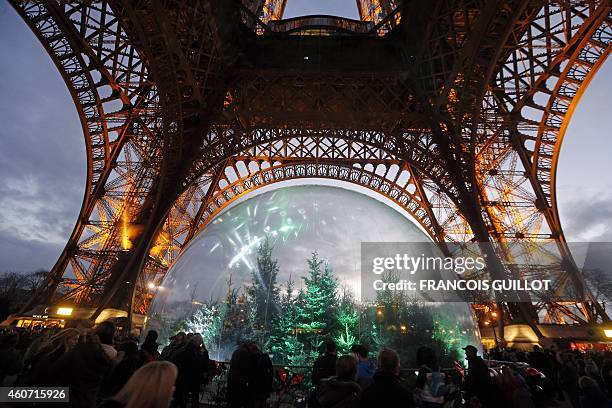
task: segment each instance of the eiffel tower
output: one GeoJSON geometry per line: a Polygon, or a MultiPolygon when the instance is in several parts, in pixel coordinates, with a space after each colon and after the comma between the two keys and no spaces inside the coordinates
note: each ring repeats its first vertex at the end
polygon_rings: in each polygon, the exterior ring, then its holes
{"type": "Polygon", "coordinates": [[[44,46],[66,83],[79,114],[87,149],[87,179],[84,200],[72,234],[47,279],[23,310],[42,304],[70,304],[94,308],[93,319],[108,307],[145,315],[158,286],[185,246],[218,214],[238,197],[265,186],[290,179],[325,178],[356,184],[388,198],[412,216],[435,242],[480,242],[507,249],[489,259],[494,273],[555,279],[558,294],[570,289],[586,293],[583,301],[504,305],[500,309],[511,322],[595,323],[608,320],[605,312],[585,287],[564,236],[558,211],[555,184],[559,154],[566,128],[579,98],[610,53],[612,9],[608,2],[593,0],[357,0],[360,20],[321,15],[283,19],[286,0],[162,0],[54,2],[10,0],[12,4],[44,46]],[[537,244],[552,244],[556,253],[553,265],[545,269],[529,266],[537,244]]]}

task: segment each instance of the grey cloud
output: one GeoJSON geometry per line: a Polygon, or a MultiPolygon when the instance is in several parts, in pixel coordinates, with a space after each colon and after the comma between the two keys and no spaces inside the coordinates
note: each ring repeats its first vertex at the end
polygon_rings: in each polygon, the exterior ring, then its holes
{"type": "Polygon", "coordinates": [[[599,195],[587,195],[580,199],[574,200],[564,204],[560,216],[566,237],[568,241],[612,241],[612,197],[608,197],[599,195]]]}
{"type": "Polygon", "coordinates": [[[50,268],[57,259],[71,232],[82,202],[85,181],[86,163],[82,130],[70,95],[57,70],[39,42],[12,9],[4,4],[0,10],[0,87],[0,141],[2,145],[0,152],[0,272],[7,270],[27,271],[42,268],[50,268]]]}

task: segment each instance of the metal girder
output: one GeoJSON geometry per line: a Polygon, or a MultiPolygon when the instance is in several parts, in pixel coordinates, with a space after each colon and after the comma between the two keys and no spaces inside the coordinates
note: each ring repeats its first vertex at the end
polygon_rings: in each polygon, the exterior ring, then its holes
{"type": "Polygon", "coordinates": [[[186,186],[197,179],[202,174],[206,174],[225,158],[233,156],[240,152],[257,146],[268,145],[272,142],[277,142],[281,140],[316,135],[322,138],[341,139],[348,142],[355,142],[370,146],[387,152],[391,155],[410,163],[428,178],[433,180],[438,184],[440,189],[454,198],[454,186],[450,181],[450,176],[438,159],[438,152],[430,134],[421,131],[386,133],[376,131],[321,129],[314,130],[299,128],[265,128],[243,129],[232,127],[212,127],[206,138],[211,141],[206,143],[201,154],[201,160],[195,163],[185,180],[186,186]]]}
{"type": "Polygon", "coordinates": [[[159,85],[164,151],[160,175],[136,217],[137,223],[143,227],[134,233],[134,251],[122,262],[117,262],[109,272],[110,278],[97,308],[92,317],[96,317],[111,301],[118,303],[120,307],[131,307],[141,272],[149,260],[150,248],[170,207],[182,192],[181,181],[193,161],[213,114],[220,108],[223,94],[223,69],[233,61],[231,43],[234,39],[231,22],[225,27],[220,23],[223,19],[237,23],[237,10],[234,3],[227,3],[214,7],[209,1],[203,1],[189,3],[173,1],[124,3],[120,7],[129,19],[130,30],[147,54],[153,78],[159,85]]]}
{"type": "MultiPolygon", "coordinates": [[[[507,116],[490,95],[492,78],[501,70],[507,69],[508,61],[524,43],[532,40],[531,27],[538,26],[538,19],[546,19],[544,33],[548,39],[559,37],[553,25],[578,27],[585,32],[576,35],[584,43],[592,26],[600,25],[587,20],[590,10],[596,10],[596,2],[575,7],[569,4],[553,5],[530,2],[462,2],[463,12],[459,14],[455,4],[443,3],[434,12],[438,22],[429,27],[431,41],[429,49],[424,51],[425,63],[422,87],[438,91],[438,109],[447,114],[438,116],[441,137],[436,140],[450,165],[457,161],[461,164],[450,172],[455,175],[462,202],[469,208],[462,208],[478,239],[487,241],[492,237],[505,255],[499,268],[510,267],[519,254],[529,262],[529,249],[533,250],[532,242],[552,238],[560,242],[559,266],[571,262],[571,255],[564,247],[561,232],[549,235],[541,232],[540,210],[541,204],[531,198],[530,184],[520,177],[529,171],[521,172],[508,136],[507,116]],[[502,250],[510,240],[518,251],[502,250]],[[581,21],[579,25],[566,22],[571,18],[581,21]],[[460,29],[453,27],[458,20],[460,29]],[[551,24],[562,13],[557,23],[551,24]]],[[[582,294],[583,285],[573,272],[573,286],[582,294]]],[[[525,315],[521,318],[530,324],[532,319],[525,315]]],[[[548,53],[556,52],[548,46],[548,53]]],[[[541,183],[536,183],[536,188],[541,188],[541,183]]],[[[590,321],[594,316],[585,316],[590,321]]]]}
{"type": "Polygon", "coordinates": [[[361,21],[371,21],[377,24],[384,20],[394,12],[400,5],[401,1],[389,0],[356,0],[358,10],[361,21]]]}
{"type": "MultiPolygon", "coordinates": [[[[192,238],[237,198],[262,187],[287,180],[308,178],[331,179],[342,181],[363,187],[382,195],[402,208],[416,220],[427,234],[436,242],[463,240],[464,235],[457,235],[457,231],[449,227],[463,224],[460,213],[456,210],[448,212],[445,217],[436,216],[434,207],[429,203],[427,187],[423,185],[419,173],[407,163],[395,160],[386,159],[374,164],[354,158],[337,159],[331,158],[288,157],[272,156],[252,156],[247,153],[235,157],[228,161],[215,172],[213,177],[208,176],[190,186],[176,202],[170,211],[161,231],[154,243],[151,255],[159,260],[158,265],[162,265],[153,272],[143,271],[138,293],[140,294],[134,304],[135,310],[146,310],[151,299],[147,294],[151,292],[148,288],[150,284],[159,284],[165,271],[188,244],[192,238]],[[438,220],[444,223],[448,230],[439,225],[438,220]]],[[[443,244],[442,249],[447,250],[443,244]]]]}

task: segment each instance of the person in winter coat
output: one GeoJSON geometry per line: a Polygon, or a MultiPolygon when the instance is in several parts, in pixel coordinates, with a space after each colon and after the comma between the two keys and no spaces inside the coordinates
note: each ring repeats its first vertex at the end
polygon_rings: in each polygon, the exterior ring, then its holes
{"type": "Polygon", "coordinates": [[[204,354],[202,345],[203,340],[200,334],[194,334],[182,349],[176,351],[173,356],[172,362],[176,365],[178,372],[176,383],[175,400],[177,407],[186,408],[189,399],[191,399],[191,406],[194,408],[199,407],[199,397],[200,387],[209,364],[209,360],[208,353],[204,354]]]}
{"type": "Polygon", "coordinates": [[[337,350],[336,343],[332,341],[328,341],[325,346],[325,350],[324,354],[317,359],[314,363],[312,373],[312,382],[315,387],[318,387],[322,379],[332,377],[335,373],[336,368],[337,350]]]}
{"type": "Polygon", "coordinates": [[[186,332],[180,332],[175,335],[169,338],[170,342],[166,347],[162,350],[160,358],[163,360],[171,360],[175,352],[185,346],[186,340],[186,332]]]}
{"type": "Polygon", "coordinates": [[[250,355],[248,390],[249,403],[252,408],[266,408],[266,402],[272,391],[273,377],[274,373],[271,359],[267,353],[263,353],[255,343],[250,343],[246,345],[250,355]]]}
{"type": "Polygon", "coordinates": [[[355,345],[351,348],[351,352],[354,353],[358,360],[357,377],[357,382],[363,390],[369,386],[373,381],[373,377],[376,371],[376,365],[369,360],[368,357],[369,352],[367,347],[363,345],[355,345]]]}
{"type": "Polygon", "coordinates": [[[559,362],[558,375],[558,380],[559,388],[562,390],[565,400],[568,401],[573,408],[580,408],[579,393],[579,388],[578,379],[579,381],[578,371],[571,359],[570,355],[567,353],[557,352],[557,358],[559,362]]]}
{"type": "Polygon", "coordinates": [[[102,382],[112,368],[113,363],[96,334],[81,336],[79,343],[71,350],[60,357],[51,367],[49,371],[54,377],[51,385],[61,387],[69,387],[70,393],[68,407],[87,408],[95,407],[102,382]]]}
{"type": "Polygon", "coordinates": [[[79,339],[80,333],[77,329],[71,328],[67,328],[52,336],[40,350],[34,355],[29,360],[22,376],[18,382],[20,386],[44,386],[53,381],[54,381],[55,374],[50,369],[56,361],[66,353],[72,350],[77,344],[79,339]]]}
{"type": "Polygon", "coordinates": [[[606,395],[599,387],[596,381],[590,377],[584,376],[580,378],[579,383],[580,389],[582,392],[580,399],[580,403],[583,408],[591,407],[606,408],[612,408],[612,402],[606,395]]]}
{"type": "Polygon", "coordinates": [[[498,377],[499,381],[499,387],[503,394],[505,401],[505,406],[509,408],[534,408],[534,404],[531,398],[529,388],[524,378],[512,368],[508,366],[503,366],[501,376],[498,377]]]}
{"type": "Polygon", "coordinates": [[[159,360],[161,354],[158,352],[159,344],[157,343],[158,333],[154,330],[149,330],[142,345],[140,349],[141,365],[154,361],[159,360]]]}
{"type": "Polygon", "coordinates": [[[109,397],[116,394],[128,381],[135,371],[143,365],[141,361],[141,356],[139,352],[137,343],[133,341],[125,341],[119,345],[117,349],[123,356],[122,360],[117,363],[112,370],[111,374],[106,377],[101,391],[102,397],[109,397]]]}
{"type": "Polygon", "coordinates": [[[317,397],[318,402],[321,408],[359,408],[360,404],[361,389],[356,381],[357,377],[357,371],[358,361],[353,355],[346,355],[338,358],[336,362],[336,375],[321,381],[317,397]]]}
{"type": "Polygon", "coordinates": [[[230,366],[227,379],[227,400],[229,408],[238,408],[247,407],[248,401],[248,389],[250,374],[251,355],[247,344],[243,344],[236,349],[233,353],[230,362],[230,366]]]}
{"type": "Polygon", "coordinates": [[[118,351],[114,347],[114,336],[116,331],[116,327],[114,323],[110,321],[104,321],[99,324],[95,327],[93,332],[99,339],[103,349],[113,363],[120,361],[122,356],[118,356],[118,351]]]}
{"type": "Polygon", "coordinates": [[[362,393],[361,404],[361,408],[376,408],[380,407],[393,408],[410,408],[414,407],[414,402],[412,393],[404,385],[399,377],[400,371],[400,360],[396,351],[386,348],[379,353],[378,362],[378,369],[373,378],[373,383],[362,393]]]}
{"type": "Polygon", "coordinates": [[[482,357],[478,356],[478,349],[471,345],[469,345],[464,348],[468,362],[467,374],[465,378],[465,384],[466,398],[469,402],[474,397],[481,401],[484,408],[488,408],[492,406],[494,397],[493,396],[494,388],[489,369],[482,357]]]}

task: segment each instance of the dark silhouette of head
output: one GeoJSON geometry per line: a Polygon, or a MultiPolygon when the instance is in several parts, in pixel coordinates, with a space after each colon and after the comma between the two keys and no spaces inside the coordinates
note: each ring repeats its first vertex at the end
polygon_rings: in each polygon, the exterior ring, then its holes
{"type": "Polygon", "coordinates": [[[351,347],[351,352],[358,356],[359,358],[363,359],[367,359],[369,352],[368,348],[366,346],[357,344],[351,347]]]}
{"type": "Polygon", "coordinates": [[[158,333],[154,330],[149,330],[146,335],[144,342],[147,343],[155,343],[158,337],[158,333]]]}
{"type": "Polygon", "coordinates": [[[117,348],[118,351],[123,351],[126,357],[128,356],[137,355],[138,353],[138,346],[136,342],[132,341],[123,341],[117,348]]]}
{"type": "Polygon", "coordinates": [[[336,376],[339,380],[348,381],[355,381],[357,373],[357,360],[354,356],[350,355],[345,355],[338,358],[336,362],[336,376]]]}
{"type": "Polygon", "coordinates": [[[434,350],[426,346],[418,347],[417,354],[417,363],[419,366],[424,365],[432,369],[436,369],[438,365],[438,361],[437,356],[434,350]]]}
{"type": "Polygon", "coordinates": [[[114,323],[110,321],[104,321],[97,325],[94,329],[94,334],[96,334],[100,340],[101,344],[112,344],[114,336],[116,329],[116,327],[114,323]]]}
{"type": "Polygon", "coordinates": [[[0,345],[4,348],[10,348],[16,346],[19,340],[19,334],[15,332],[11,332],[4,334],[0,339],[0,345]]]}
{"type": "Polygon", "coordinates": [[[328,354],[335,354],[337,351],[337,347],[335,342],[330,340],[325,343],[325,353],[328,354]]]}
{"type": "Polygon", "coordinates": [[[400,366],[400,361],[399,356],[395,350],[388,348],[384,348],[379,354],[378,358],[378,362],[379,370],[383,372],[390,373],[397,375],[399,374],[400,366]]]}
{"type": "Polygon", "coordinates": [[[186,340],[186,333],[184,332],[179,332],[174,336],[169,339],[175,344],[183,344],[186,340]]]}
{"type": "Polygon", "coordinates": [[[477,357],[478,353],[478,349],[474,346],[473,345],[469,345],[463,348],[463,349],[465,352],[468,359],[477,357]]]}

